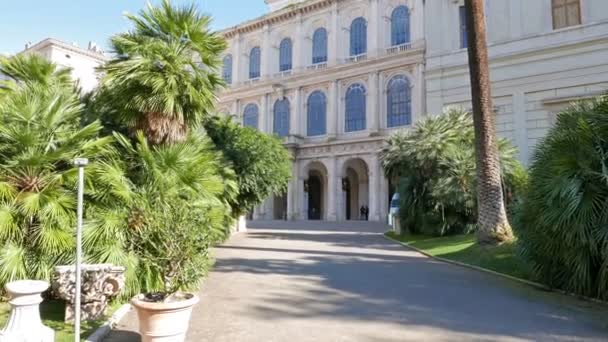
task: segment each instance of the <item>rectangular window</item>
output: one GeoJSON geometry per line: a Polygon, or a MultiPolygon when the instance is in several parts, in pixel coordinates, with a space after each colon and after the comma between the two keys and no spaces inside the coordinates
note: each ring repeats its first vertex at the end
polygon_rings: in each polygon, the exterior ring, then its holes
{"type": "Polygon", "coordinates": [[[582,24],[581,23],[581,19],[580,0],[552,0],[553,29],[558,29],[582,24]]]}
{"type": "Polygon", "coordinates": [[[466,18],[466,10],[465,6],[461,6],[459,7],[460,27],[460,48],[467,48],[468,46],[468,34],[466,18]]]}

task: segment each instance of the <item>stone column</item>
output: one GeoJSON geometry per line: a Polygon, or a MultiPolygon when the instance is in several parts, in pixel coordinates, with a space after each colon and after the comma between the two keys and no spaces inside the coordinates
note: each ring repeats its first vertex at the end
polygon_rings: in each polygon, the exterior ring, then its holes
{"type": "Polygon", "coordinates": [[[301,116],[301,107],[302,109],[301,100],[301,96],[302,88],[297,86],[294,93],[294,100],[290,111],[289,126],[289,135],[300,135],[301,133],[300,125],[298,121],[301,116]]]}
{"type": "Polygon", "coordinates": [[[389,184],[388,180],[385,176],[381,164],[379,167],[379,189],[378,187],[379,195],[378,193],[379,202],[380,222],[388,222],[389,198],[388,199],[389,191],[389,184]]]}
{"type": "Polygon", "coordinates": [[[271,64],[273,61],[270,51],[271,51],[270,32],[270,28],[268,24],[265,24],[263,28],[263,42],[261,52],[261,79],[267,79],[270,77],[272,77],[271,64]]]}
{"type": "Polygon", "coordinates": [[[336,138],[337,134],[337,118],[339,114],[338,109],[339,98],[338,87],[338,82],[339,81],[335,80],[330,83],[328,95],[327,122],[327,135],[328,139],[332,140],[336,138]]]}
{"type": "Polygon", "coordinates": [[[369,172],[369,189],[370,187],[369,196],[369,221],[380,221],[379,202],[378,191],[379,193],[379,164],[377,155],[372,155],[370,159],[369,172]]]}
{"type": "Polygon", "coordinates": [[[234,38],[234,45],[233,76],[232,74],[233,81],[233,85],[235,86],[241,83],[245,79],[243,73],[243,52],[241,46],[241,37],[240,33],[237,33],[234,38]]]}
{"type": "Polygon", "coordinates": [[[269,118],[268,111],[269,94],[265,94],[261,96],[260,102],[261,106],[260,105],[258,120],[259,120],[258,124],[258,128],[261,132],[265,132],[267,133],[269,132],[267,127],[268,125],[268,116],[269,118]]]}
{"type": "Polygon", "coordinates": [[[379,80],[379,76],[377,70],[369,74],[369,80],[368,101],[368,111],[367,115],[368,119],[369,127],[368,127],[370,135],[374,135],[378,134],[379,128],[378,122],[379,116],[379,86],[378,84],[379,80]]]}
{"type": "Polygon", "coordinates": [[[339,25],[338,6],[338,1],[334,1],[332,5],[331,14],[330,28],[328,34],[328,65],[331,66],[338,64],[341,57],[339,40],[339,36],[342,34],[341,29],[339,25]]]}
{"type": "Polygon", "coordinates": [[[380,18],[378,6],[378,0],[370,0],[370,14],[368,26],[368,56],[372,57],[376,57],[378,55],[379,43],[379,28],[380,18]]]}
{"type": "Polygon", "coordinates": [[[298,164],[295,158],[295,151],[293,151],[294,159],[292,166],[292,179],[289,181],[287,193],[287,220],[294,220],[298,219],[299,214],[298,201],[298,164]]]}
{"type": "Polygon", "coordinates": [[[328,180],[327,189],[328,193],[327,200],[327,214],[326,219],[329,221],[336,221],[337,219],[336,203],[338,194],[336,190],[337,188],[337,182],[338,174],[337,167],[336,158],[329,159],[327,164],[328,166],[328,180]]]}
{"type": "Polygon", "coordinates": [[[292,64],[293,62],[292,68],[295,73],[303,69],[304,66],[303,61],[303,48],[304,40],[302,36],[302,26],[303,26],[301,13],[298,13],[295,21],[296,25],[295,37],[293,41],[293,50],[292,59],[293,57],[292,64]]]}
{"type": "Polygon", "coordinates": [[[231,112],[230,114],[236,117],[237,119],[240,115],[240,100],[238,99],[232,103],[231,112]]]}

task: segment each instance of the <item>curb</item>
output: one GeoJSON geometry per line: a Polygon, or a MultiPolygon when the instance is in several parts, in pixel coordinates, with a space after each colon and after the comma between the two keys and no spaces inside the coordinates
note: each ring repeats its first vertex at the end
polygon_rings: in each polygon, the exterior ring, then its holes
{"type": "Polygon", "coordinates": [[[88,342],[100,342],[109,334],[112,329],[112,327],[116,324],[129,312],[131,308],[131,304],[124,304],[102,325],[97,329],[89,336],[83,341],[88,342]]]}
{"type": "Polygon", "coordinates": [[[489,274],[500,277],[530,286],[540,290],[558,293],[586,301],[604,305],[608,305],[608,302],[575,294],[562,290],[550,287],[546,285],[532,281],[516,277],[495,271],[478,266],[473,265],[432,255],[406,243],[395,239],[382,233],[383,237],[388,240],[399,244],[407,248],[415,251],[431,259],[445,263],[451,264],[489,274]]]}

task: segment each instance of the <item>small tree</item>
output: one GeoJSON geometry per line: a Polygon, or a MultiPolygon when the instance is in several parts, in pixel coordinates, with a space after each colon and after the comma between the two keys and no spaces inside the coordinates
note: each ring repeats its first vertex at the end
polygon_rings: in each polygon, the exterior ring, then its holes
{"type": "Polygon", "coordinates": [[[468,50],[471,85],[476,154],[477,158],[478,226],[477,234],[479,243],[488,244],[495,244],[509,241],[513,239],[512,229],[508,221],[504,198],[500,168],[500,162],[497,150],[495,128],[490,83],[484,8],[484,0],[465,0],[469,46],[468,50]]]}
{"type": "Polygon", "coordinates": [[[284,192],[291,177],[291,155],[276,137],[268,135],[248,127],[243,127],[228,118],[213,117],[205,122],[204,126],[207,133],[217,148],[232,165],[236,174],[239,190],[238,195],[232,203],[233,212],[237,215],[241,215],[251,210],[271,195],[284,192]]]}

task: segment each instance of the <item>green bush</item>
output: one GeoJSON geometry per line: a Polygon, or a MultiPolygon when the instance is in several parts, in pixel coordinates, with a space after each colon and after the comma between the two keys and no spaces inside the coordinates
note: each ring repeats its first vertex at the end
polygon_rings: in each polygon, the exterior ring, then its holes
{"type": "Polygon", "coordinates": [[[241,215],[251,210],[271,195],[285,192],[291,176],[291,155],[277,138],[248,127],[244,127],[234,122],[229,118],[212,117],[204,123],[204,128],[215,145],[217,150],[221,151],[225,158],[233,167],[236,174],[239,189],[237,197],[231,203],[235,215],[241,215]]]}
{"type": "Polygon", "coordinates": [[[116,138],[120,144],[120,159],[109,164],[104,174],[113,179],[121,179],[128,190],[129,196],[121,196],[110,191],[105,193],[89,192],[90,197],[104,197],[108,202],[116,203],[114,207],[88,207],[86,228],[84,234],[85,249],[88,260],[127,266],[127,287],[124,296],[174,289],[190,289],[198,283],[198,279],[194,279],[191,267],[201,267],[207,257],[208,247],[225,239],[234,222],[229,204],[237,192],[234,176],[222,161],[221,154],[216,151],[208,138],[191,134],[185,142],[168,145],[150,145],[141,132],[134,143],[127,138],[116,133],[116,138]],[[184,273],[175,274],[169,279],[161,261],[183,257],[173,253],[181,252],[188,253],[197,250],[197,257],[191,259],[192,265],[186,265],[188,259],[179,259],[183,264],[179,271],[184,273]],[[160,248],[153,243],[169,235],[176,239],[180,234],[190,236],[185,240],[166,242],[180,246],[181,251],[160,248]],[[153,239],[148,244],[146,238],[153,239]]]}
{"type": "MultiPolygon", "coordinates": [[[[18,56],[0,61],[0,70],[11,77],[0,90],[0,290],[8,282],[20,279],[37,279],[50,280],[54,266],[73,262],[75,247],[74,230],[75,224],[77,171],[72,164],[76,157],[87,156],[92,161],[87,168],[87,188],[92,191],[101,187],[120,193],[110,180],[100,177],[105,169],[106,161],[112,159],[112,137],[98,137],[102,127],[97,120],[85,126],[80,125],[82,107],[77,92],[69,79],[69,70],[63,70],[39,57],[33,56],[18,56]]],[[[89,204],[102,206],[103,202],[91,197],[89,204]]]]}
{"type": "MultiPolygon", "coordinates": [[[[457,110],[450,110],[442,115],[421,121],[410,131],[401,131],[391,136],[381,154],[384,168],[388,177],[397,182],[400,195],[400,216],[402,227],[413,233],[440,235],[473,231],[477,220],[476,172],[473,123],[470,114],[457,110]]],[[[526,172],[516,158],[516,149],[503,138],[498,143],[507,202],[511,202],[521,190],[525,183],[526,172]]]]}
{"type": "Polygon", "coordinates": [[[538,146],[532,161],[530,172],[529,191],[517,207],[515,225],[523,255],[531,262],[538,277],[549,285],[586,296],[608,299],[608,97],[604,96],[592,102],[577,105],[559,114],[556,125],[538,146]]]}

